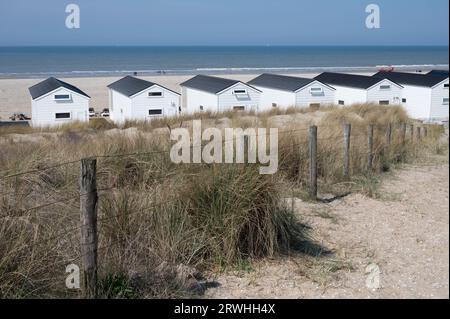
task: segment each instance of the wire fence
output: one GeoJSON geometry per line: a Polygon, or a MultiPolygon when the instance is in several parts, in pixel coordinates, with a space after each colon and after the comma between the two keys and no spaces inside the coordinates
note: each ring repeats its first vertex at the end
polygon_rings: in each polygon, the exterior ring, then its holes
{"type": "MultiPolygon", "coordinates": [[[[173,165],[172,169],[163,170],[161,167],[171,162],[166,156],[170,154],[170,148],[158,151],[103,154],[58,163],[33,169],[16,172],[12,168],[0,171],[0,207],[4,208],[0,215],[0,234],[5,237],[1,241],[18,244],[13,253],[29,258],[33,254],[46,254],[46,258],[53,259],[53,267],[64,267],[70,264],[81,265],[83,296],[89,298],[96,297],[98,287],[97,274],[99,268],[97,256],[100,252],[120,243],[121,239],[99,245],[99,238],[104,224],[119,217],[115,214],[99,216],[98,210],[102,200],[115,190],[126,189],[127,185],[119,182],[117,176],[111,177],[110,170],[103,170],[101,165],[106,165],[105,161],[121,158],[135,158],[161,156],[160,167],[153,168],[159,174],[153,174],[154,181],[163,181],[183,173],[188,176],[193,172],[179,170],[180,166],[173,165]],[[32,221],[37,219],[42,219],[37,228],[53,228],[42,236],[32,221]],[[66,168],[71,169],[58,178],[54,178],[55,170],[66,168]],[[57,250],[61,245],[74,248],[65,254],[57,250]],[[37,249],[33,246],[52,247],[48,252],[37,249]],[[72,167],[79,164],[79,173],[72,167]],[[48,223],[43,222],[47,217],[48,223]]],[[[368,171],[373,170],[373,161],[376,156],[385,155],[393,142],[404,144],[423,141],[428,135],[428,126],[415,127],[402,124],[396,127],[371,125],[364,130],[351,131],[351,126],[346,126],[340,134],[323,134],[314,126],[306,128],[277,131],[278,137],[293,140],[278,147],[279,155],[301,149],[306,155],[303,165],[308,168],[308,176],[301,176],[307,186],[311,197],[317,200],[320,165],[317,158],[317,150],[325,145],[342,147],[342,158],[333,160],[341,162],[344,177],[351,178],[353,143],[358,144],[358,152],[364,152],[365,163],[360,163],[368,171]],[[374,139],[381,139],[383,143],[374,143],[374,139]]],[[[59,289],[67,291],[64,285],[69,274],[64,272],[61,278],[48,277],[39,285],[27,282],[25,277],[23,281],[29,292],[42,291],[54,285],[59,285],[59,289]]],[[[160,205],[155,201],[141,210],[150,210],[160,205]]],[[[29,270],[34,273],[48,271],[45,267],[29,270]]],[[[133,163],[148,165],[149,159],[141,159],[133,163]]],[[[235,138],[223,141],[223,145],[235,142],[235,138]]],[[[191,151],[206,145],[190,145],[191,151]]],[[[247,148],[249,142],[247,137],[244,141],[247,148]]],[[[132,172],[134,167],[127,168],[132,172]]],[[[207,166],[216,164],[200,164],[207,166]]],[[[284,163],[282,157],[279,162],[284,163]]]]}

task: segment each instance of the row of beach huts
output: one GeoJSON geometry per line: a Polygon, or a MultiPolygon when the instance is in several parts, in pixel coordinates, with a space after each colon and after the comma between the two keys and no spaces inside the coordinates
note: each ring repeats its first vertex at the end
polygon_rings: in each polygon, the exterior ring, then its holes
{"type": "MultiPolygon", "coordinates": [[[[331,105],[347,106],[359,103],[373,103],[383,105],[403,105],[411,118],[429,122],[447,122],[449,115],[449,71],[434,70],[426,74],[420,73],[379,72],[371,76],[325,72],[314,78],[305,78],[272,74],[263,74],[246,83],[240,81],[204,75],[198,75],[181,84],[181,94],[156,83],[130,76],[125,77],[109,85],[109,109],[110,119],[119,126],[127,121],[147,121],[162,117],[169,117],[200,112],[247,111],[267,111],[272,109],[293,107],[318,109],[322,106],[331,105]]],[[[89,122],[89,95],[73,85],[52,77],[29,88],[31,96],[32,115],[31,124],[36,127],[61,125],[73,121],[89,122]]]]}

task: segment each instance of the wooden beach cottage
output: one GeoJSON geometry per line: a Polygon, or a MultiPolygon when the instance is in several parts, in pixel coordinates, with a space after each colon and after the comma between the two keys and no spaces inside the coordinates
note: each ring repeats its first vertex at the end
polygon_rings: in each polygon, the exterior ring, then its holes
{"type": "Polygon", "coordinates": [[[258,111],[259,107],[261,91],[248,84],[244,83],[240,81],[210,76],[198,75],[181,84],[182,92],[182,113],[192,114],[193,113],[206,111],[215,112],[220,112],[233,110],[258,111]]]}
{"type": "Polygon", "coordinates": [[[129,121],[145,121],[157,118],[177,116],[179,114],[180,94],[158,84],[129,76],[127,76],[109,85],[109,97],[110,117],[112,121],[119,125],[129,121]]]}
{"type": "Polygon", "coordinates": [[[247,83],[261,91],[260,107],[259,110],[264,111],[275,108],[304,107],[320,108],[322,106],[334,104],[334,99],[335,89],[332,87],[317,80],[305,78],[272,74],[263,74],[247,83]]]}
{"type": "Polygon", "coordinates": [[[31,99],[31,112],[32,116],[31,123],[33,127],[58,126],[72,122],[85,122],[89,121],[88,111],[90,97],[80,89],[70,84],[55,78],[51,77],[29,88],[31,99]]]}
{"type": "Polygon", "coordinates": [[[325,72],[314,78],[321,82],[331,86],[336,89],[335,94],[335,104],[343,106],[348,105],[364,103],[373,103],[383,105],[401,105],[402,88],[403,89],[401,85],[388,79],[380,79],[369,76],[349,74],[325,72]]]}
{"type": "Polygon", "coordinates": [[[379,79],[387,79],[399,83],[403,86],[402,95],[402,104],[407,111],[409,116],[413,118],[430,122],[443,122],[448,121],[449,115],[449,79],[448,72],[434,72],[426,74],[394,72],[378,72],[372,76],[379,79]]]}

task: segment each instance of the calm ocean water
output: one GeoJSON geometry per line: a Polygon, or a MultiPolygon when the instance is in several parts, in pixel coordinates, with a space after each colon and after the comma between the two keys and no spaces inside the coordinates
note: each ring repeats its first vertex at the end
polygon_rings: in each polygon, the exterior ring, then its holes
{"type": "Polygon", "coordinates": [[[262,46],[260,47],[0,47],[0,77],[39,77],[52,75],[59,76],[87,76],[120,75],[136,72],[147,75],[152,74],[238,73],[258,73],[267,71],[290,72],[333,70],[339,71],[352,70],[369,70],[382,66],[391,65],[406,69],[415,69],[436,67],[441,68],[448,68],[449,60],[449,47],[280,47],[262,46]]]}

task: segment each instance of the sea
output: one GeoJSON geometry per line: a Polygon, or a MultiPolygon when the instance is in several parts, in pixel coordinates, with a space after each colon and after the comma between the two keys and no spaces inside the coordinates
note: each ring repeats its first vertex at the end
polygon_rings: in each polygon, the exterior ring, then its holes
{"type": "Polygon", "coordinates": [[[0,78],[28,78],[53,76],[76,77],[136,75],[166,75],[254,73],[273,72],[292,73],[332,71],[369,71],[393,66],[396,70],[407,70],[416,71],[434,69],[448,69],[449,61],[449,46],[229,46],[225,47],[215,46],[114,46],[48,47],[0,47],[0,78]]]}

